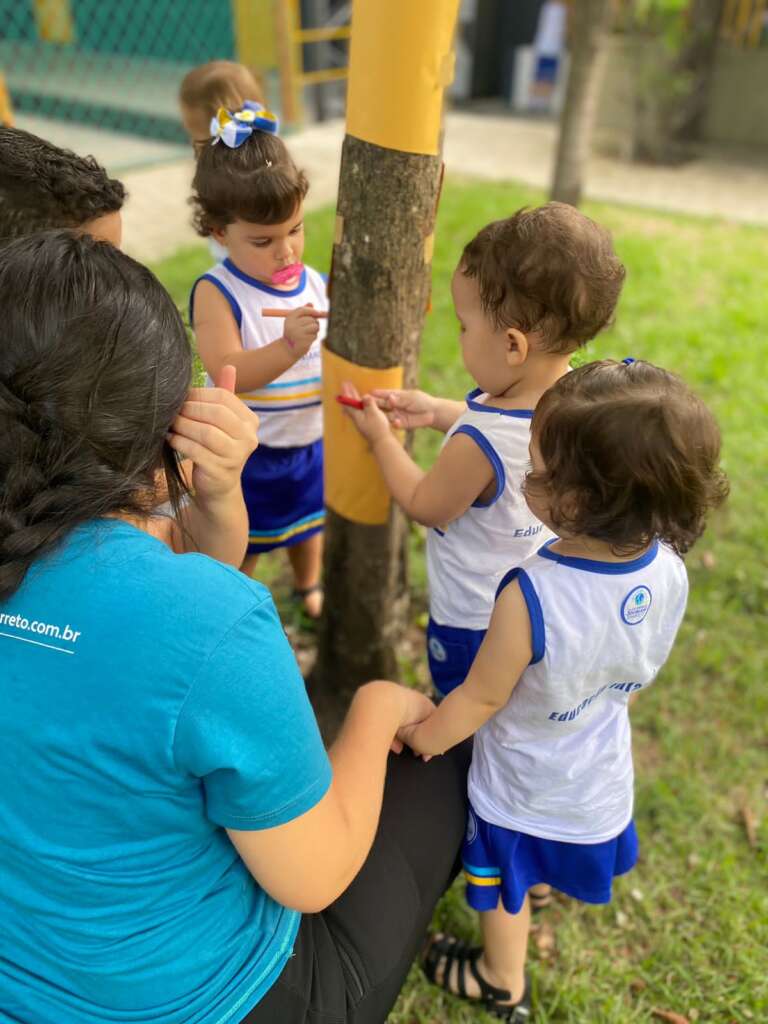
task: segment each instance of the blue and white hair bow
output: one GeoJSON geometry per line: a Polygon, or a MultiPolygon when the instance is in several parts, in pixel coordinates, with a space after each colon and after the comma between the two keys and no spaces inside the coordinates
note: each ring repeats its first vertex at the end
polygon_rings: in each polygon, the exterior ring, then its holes
{"type": "Polygon", "coordinates": [[[221,141],[230,148],[236,148],[243,144],[256,130],[271,134],[277,134],[279,123],[277,116],[255,101],[245,101],[242,110],[232,113],[221,107],[211,121],[210,130],[213,145],[221,141]]]}

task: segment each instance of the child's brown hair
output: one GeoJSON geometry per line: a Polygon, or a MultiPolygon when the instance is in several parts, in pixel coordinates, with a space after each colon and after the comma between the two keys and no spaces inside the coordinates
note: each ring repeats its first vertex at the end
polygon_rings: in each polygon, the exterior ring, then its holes
{"type": "Polygon", "coordinates": [[[563,376],[539,401],[532,423],[532,443],[538,446],[545,469],[540,473],[529,472],[525,482],[525,491],[541,496],[548,505],[551,524],[557,533],[586,536],[609,542],[616,554],[630,554],[642,550],[657,537],[682,555],[704,531],[708,512],[722,503],[728,494],[728,481],[719,466],[720,431],[712,413],[678,376],[646,362],[605,360],[585,365],[563,376]]]}
{"type": "Polygon", "coordinates": [[[205,144],[200,150],[193,182],[193,194],[190,201],[194,209],[193,222],[198,233],[205,237],[237,220],[266,225],[281,223],[289,219],[309,191],[305,174],[297,168],[283,142],[278,136],[256,130],[238,148],[230,148],[222,142],[205,144]]]}
{"type": "Polygon", "coordinates": [[[466,275],[477,280],[483,309],[496,328],[515,327],[525,333],[536,331],[541,335],[543,349],[553,353],[566,353],[586,343],[611,322],[625,276],[625,268],[614,252],[610,234],[573,207],[562,203],[551,202],[534,209],[521,209],[509,218],[488,224],[465,248],[459,265],[466,275]]]}
{"type": "Polygon", "coordinates": [[[223,60],[217,60],[195,67],[182,80],[179,93],[179,101],[186,118],[186,125],[191,133],[193,142],[197,147],[210,138],[210,121],[221,107],[238,112],[247,100],[264,103],[262,87],[248,68],[241,64],[223,60]]]}

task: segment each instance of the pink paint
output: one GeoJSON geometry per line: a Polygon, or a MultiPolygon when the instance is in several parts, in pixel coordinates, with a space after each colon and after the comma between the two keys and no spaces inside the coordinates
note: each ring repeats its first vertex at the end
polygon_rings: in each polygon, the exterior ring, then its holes
{"type": "Polygon", "coordinates": [[[283,285],[288,283],[301,275],[305,266],[301,263],[294,263],[275,272],[271,276],[271,283],[275,285],[283,285]]]}

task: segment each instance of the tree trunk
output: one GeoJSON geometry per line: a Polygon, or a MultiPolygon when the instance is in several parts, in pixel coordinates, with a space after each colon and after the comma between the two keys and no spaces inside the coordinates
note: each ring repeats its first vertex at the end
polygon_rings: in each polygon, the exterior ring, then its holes
{"type": "MultiPolygon", "coordinates": [[[[343,145],[338,206],[341,239],[334,246],[332,280],[332,317],[326,345],[333,352],[361,366],[381,368],[403,365],[405,387],[416,384],[419,341],[430,293],[431,268],[424,242],[433,234],[442,158],[391,150],[347,135],[343,145]]],[[[396,645],[402,634],[408,604],[406,551],[407,523],[401,511],[392,503],[387,524],[376,527],[353,522],[329,509],[326,522],[324,566],[325,604],[320,630],[318,660],[311,682],[313,695],[338,701],[366,679],[396,676],[396,645]]]]}
{"type": "Polygon", "coordinates": [[[718,42],[718,30],[723,16],[724,0],[693,0],[688,17],[689,28],[677,62],[677,70],[688,76],[688,87],[682,100],[675,128],[675,138],[684,142],[698,141],[701,137],[703,121],[707,110],[718,42]]]}
{"type": "Polygon", "coordinates": [[[551,199],[577,206],[581,200],[586,162],[590,151],[591,138],[603,68],[606,41],[611,11],[611,0],[575,0],[571,6],[570,47],[570,67],[565,102],[561,117],[559,137],[551,199]]]}

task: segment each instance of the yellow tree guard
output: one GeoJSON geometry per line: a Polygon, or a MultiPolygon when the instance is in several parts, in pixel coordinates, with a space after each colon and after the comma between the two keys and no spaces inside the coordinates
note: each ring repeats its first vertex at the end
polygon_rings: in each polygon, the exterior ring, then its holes
{"type": "Polygon", "coordinates": [[[452,48],[459,0],[356,0],[353,8],[346,132],[356,138],[387,148],[416,154],[433,155],[438,154],[444,88],[453,80],[455,57],[452,48]]]}
{"type": "MultiPolygon", "coordinates": [[[[367,442],[360,434],[336,399],[345,380],[353,383],[362,395],[376,388],[402,388],[403,368],[399,366],[382,369],[362,367],[334,353],[324,346],[323,350],[322,378],[325,451],[334,451],[334,457],[324,459],[325,504],[331,509],[348,520],[367,525],[382,525],[388,521],[391,497],[367,442]]],[[[402,442],[403,432],[397,431],[398,435],[402,442]]]]}

